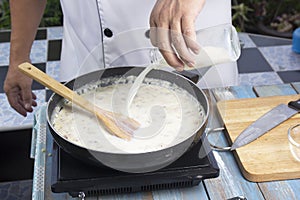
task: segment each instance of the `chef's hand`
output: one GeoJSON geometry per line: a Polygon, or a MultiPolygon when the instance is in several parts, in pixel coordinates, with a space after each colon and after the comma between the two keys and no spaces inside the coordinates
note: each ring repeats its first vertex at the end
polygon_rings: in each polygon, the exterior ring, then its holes
{"type": "Polygon", "coordinates": [[[150,17],[150,35],[151,43],[155,46],[159,48],[161,53],[169,65],[175,68],[179,71],[183,70],[185,64],[191,67],[195,66],[194,60],[194,56],[199,52],[200,48],[196,41],[195,22],[198,15],[201,11],[205,3],[205,0],[157,0],[150,17]]]}
{"type": "Polygon", "coordinates": [[[26,116],[28,112],[32,112],[33,108],[32,107],[37,105],[36,101],[36,95],[31,91],[32,80],[18,70],[18,65],[24,62],[29,62],[31,47],[35,37],[37,29],[40,23],[47,1],[45,0],[34,1],[30,0],[10,0],[11,27],[12,27],[11,31],[10,48],[9,68],[4,84],[4,90],[11,107],[15,109],[19,113],[24,116],[26,116]]]}
{"type": "Polygon", "coordinates": [[[19,113],[24,116],[26,116],[28,111],[29,112],[33,112],[33,108],[32,107],[37,105],[36,101],[36,95],[31,91],[32,80],[17,69],[18,66],[11,63],[4,83],[4,90],[5,92],[10,105],[14,109],[19,113]]]}

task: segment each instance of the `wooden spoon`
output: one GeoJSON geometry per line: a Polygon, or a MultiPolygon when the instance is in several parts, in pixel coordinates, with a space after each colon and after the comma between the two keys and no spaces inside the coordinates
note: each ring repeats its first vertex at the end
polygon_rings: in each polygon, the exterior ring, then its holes
{"type": "Polygon", "coordinates": [[[67,99],[86,110],[90,112],[95,114],[109,132],[114,135],[121,138],[126,140],[130,140],[134,131],[141,125],[138,122],[126,116],[116,113],[104,110],[85,99],[72,90],[68,88],[48,75],[29,63],[27,62],[18,66],[21,72],[40,83],[46,87],[47,87],[56,93],[67,99]]]}

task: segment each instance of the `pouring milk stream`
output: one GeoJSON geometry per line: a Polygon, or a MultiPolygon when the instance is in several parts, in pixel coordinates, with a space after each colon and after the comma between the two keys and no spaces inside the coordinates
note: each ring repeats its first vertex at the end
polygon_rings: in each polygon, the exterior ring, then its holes
{"type": "MultiPolygon", "coordinates": [[[[204,29],[197,32],[197,41],[200,47],[200,53],[195,56],[195,68],[185,66],[184,70],[197,69],[212,66],[223,63],[236,61],[239,57],[241,52],[239,40],[238,35],[235,28],[230,24],[226,24],[217,26],[204,29]]],[[[157,49],[151,50],[152,52],[150,56],[154,57],[154,61],[143,70],[136,79],[129,91],[127,99],[127,111],[131,104],[138,90],[147,74],[153,69],[157,69],[162,67],[169,66],[163,58],[157,59],[157,49]]],[[[153,58],[150,59],[153,60],[153,58]]]]}

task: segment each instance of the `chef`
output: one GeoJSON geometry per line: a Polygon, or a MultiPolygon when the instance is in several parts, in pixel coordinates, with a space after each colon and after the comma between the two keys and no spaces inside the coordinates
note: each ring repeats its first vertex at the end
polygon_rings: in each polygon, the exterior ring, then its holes
{"type": "MultiPolygon", "coordinates": [[[[68,81],[79,75],[104,68],[126,66],[145,66],[151,62],[150,53],[154,46],[159,48],[161,54],[170,66],[179,71],[183,70],[183,65],[194,66],[193,55],[198,54],[199,48],[196,42],[196,31],[208,27],[231,22],[231,0],[225,0],[173,0],[60,0],[64,16],[63,28],[64,32],[61,57],[60,81],[68,81]]],[[[37,105],[35,95],[31,90],[32,80],[17,70],[19,64],[26,61],[30,62],[30,50],[41,18],[46,4],[46,0],[10,0],[12,30],[11,35],[10,64],[4,85],[4,89],[10,104],[17,112],[24,116],[29,112],[33,111],[32,107],[37,105]]],[[[226,85],[235,85],[237,80],[237,70],[234,62],[215,66],[206,73],[202,80],[207,85],[215,86],[219,84],[226,85]],[[217,77],[222,77],[219,81],[217,77]]]]}

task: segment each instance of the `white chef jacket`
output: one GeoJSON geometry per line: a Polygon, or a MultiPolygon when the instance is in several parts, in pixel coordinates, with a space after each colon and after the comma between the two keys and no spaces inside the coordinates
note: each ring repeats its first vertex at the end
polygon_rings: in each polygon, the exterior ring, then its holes
{"type": "MultiPolygon", "coordinates": [[[[61,57],[61,81],[67,81],[85,73],[105,68],[118,66],[146,66],[151,62],[149,52],[153,47],[147,34],[149,27],[149,20],[151,11],[155,3],[155,0],[61,0],[62,9],[64,14],[64,32],[61,57]]],[[[221,24],[227,23],[231,23],[231,0],[207,0],[203,9],[196,20],[196,30],[221,24]]],[[[237,84],[237,67],[235,62],[231,63],[221,64],[213,67],[205,74],[198,84],[200,87],[215,87],[233,85],[237,84]]]]}

